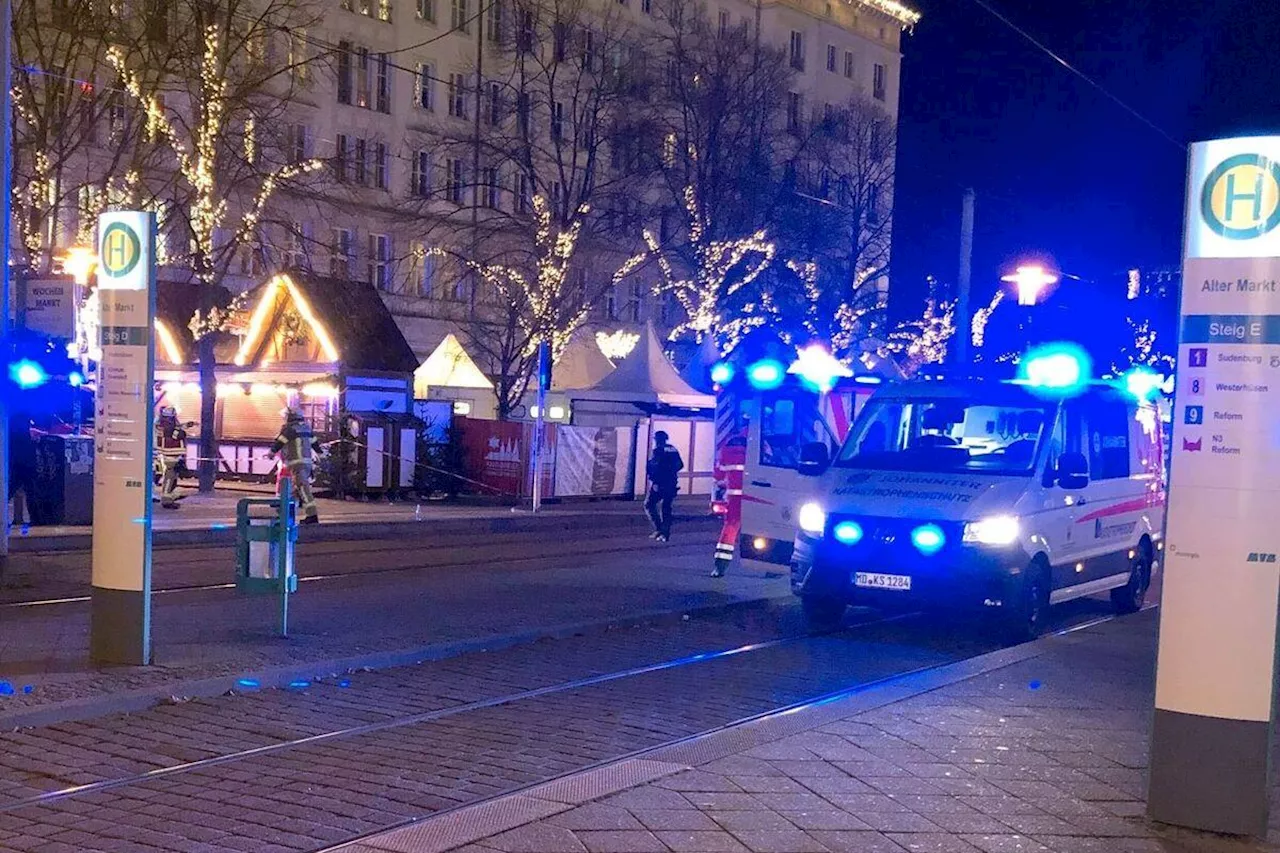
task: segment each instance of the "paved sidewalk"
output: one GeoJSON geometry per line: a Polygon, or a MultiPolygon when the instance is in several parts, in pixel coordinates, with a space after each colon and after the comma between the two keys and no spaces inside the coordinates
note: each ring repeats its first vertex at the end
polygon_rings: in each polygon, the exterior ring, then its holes
{"type": "MultiPolygon", "coordinates": [[[[344,853],[683,853],[1134,853],[1275,850],[1270,844],[1216,838],[1150,824],[1144,817],[1144,775],[1152,701],[1156,613],[1149,612],[890,681],[832,701],[765,718],[338,847],[344,853]]],[[[1280,839],[1274,821],[1271,842],[1280,839]]]]}
{"type": "MultiPolygon", "coordinates": [[[[322,524],[305,530],[303,537],[318,541],[340,539],[373,531],[395,532],[399,528],[421,522],[464,530],[487,530],[514,526],[536,527],[548,520],[583,517],[625,519],[640,527],[646,524],[640,502],[624,500],[570,500],[546,503],[536,516],[524,509],[503,505],[472,505],[425,500],[379,501],[320,499],[316,500],[322,524]]],[[[185,493],[178,510],[165,510],[156,503],[153,519],[155,545],[233,542],[237,502],[243,498],[272,497],[272,490],[247,485],[241,488],[221,487],[211,494],[185,493]]],[[[12,528],[11,547],[13,551],[87,550],[91,543],[91,526],[33,526],[17,525],[12,528]]],[[[678,499],[675,512],[683,519],[710,516],[709,497],[687,496],[678,499]]]]}

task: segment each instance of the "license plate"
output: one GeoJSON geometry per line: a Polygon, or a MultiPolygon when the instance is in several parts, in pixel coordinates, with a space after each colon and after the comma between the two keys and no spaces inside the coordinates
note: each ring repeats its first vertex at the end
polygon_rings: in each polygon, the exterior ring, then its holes
{"type": "Polygon", "coordinates": [[[858,587],[907,591],[911,589],[911,576],[876,573],[856,572],[853,583],[858,587]]]}

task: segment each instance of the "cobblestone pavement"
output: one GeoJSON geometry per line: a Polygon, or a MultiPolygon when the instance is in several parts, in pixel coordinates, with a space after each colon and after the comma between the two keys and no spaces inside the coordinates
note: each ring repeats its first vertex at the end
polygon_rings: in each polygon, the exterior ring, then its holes
{"type": "MultiPolygon", "coordinates": [[[[714,527],[689,524],[682,539],[663,547],[634,531],[599,541],[587,533],[560,536],[551,548],[546,540],[493,540],[479,546],[459,544],[435,548],[430,541],[405,540],[328,543],[315,546],[300,557],[311,572],[352,572],[349,576],[302,584],[291,605],[291,638],[285,642],[273,636],[275,600],[242,596],[230,590],[156,596],[154,607],[155,667],[94,670],[86,665],[89,621],[87,604],[0,609],[0,678],[15,687],[15,695],[0,694],[0,715],[61,701],[169,685],[176,691],[189,679],[234,675],[274,666],[314,664],[320,673],[329,660],[551,631],[561,626],[626,619],[643,614],[674,613],[788,595],[785,580],[762,573],[738,573],[720,582],[707,577],[714,527]],[[417,568],[362,575],[361,567],[385,569],[398,566],[417,568]],[[32,694],[22,694],[23,684],[32,684],[32,694]]],[[[230,577],[232,555],[226,548],[161,552],[164,563],[156,578],[215,581],[230,577]]]]}
{"type": "MultiPolygon", "coordinates": [[[[134,715],[19,732],[0,738],[0,848],[16,853],[90,851],[251,851],[257,853],[310,850],[703,731],[755,714],[877,679],[972,656],[991,647],[978,635],[945,631],[919,620],[880,621],[823,637],[799,637],[795,607],[789,605],[756,612],[558,640],[318,683],[297,691],[274,691],[173,705],[134,715]],[[647,663],[788,636],[785,642],[637,676],[386,726],[397,717],[427,713],[647,663]],[[277,749],[271,745],[353,726],[371,727],[364,732],[277,749]],[[164,776],[156,770],[225,755],[233,750],[259,750],[231,761],[209,762],[164,776]],[[63,789],[141,774],[153,777],[70,794],[63,789]]],[[[1098,601],[1063,610],[1062,619],[1078,619],[1100,612],[1098,601]]]]}
{"type": "MultiPolygon", "coordinates": [[[[658,750],[644,755],[658,780],[595,799],[540,795],[538,790],[491,804],[343,847],[344,853],[444,853],[669,853],[1182,853],[1276,850],[1280,829],[1274,822],[1269,844],[1240,842],[1155,826],[1144,820],[1144,774],[1152,703],[1156,614],[1148,612],[1041,642],[1034,656],[904,699],[877,701],[871,693],[731,730],[693,745],[658,750]],[[508,818],[523,809],[529,822],[508,818]]],[[[567,780],[561,790],[589,790],[585,777],[578,786],[567,780]]]]}

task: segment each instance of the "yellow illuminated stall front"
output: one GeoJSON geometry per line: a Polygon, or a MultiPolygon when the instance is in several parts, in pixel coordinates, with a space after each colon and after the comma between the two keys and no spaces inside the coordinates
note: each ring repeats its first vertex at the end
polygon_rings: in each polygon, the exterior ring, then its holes
{"type": "MultiPolygon", "coordinates": [[[[219,476],[226,478],[261,479],[271,475],[276,462],[266,457],[288,407],[301,411],[319,437],[337,435],[340,413],[373,413],[380,417],[407,416],[415,358],[376,291],[368,284],[280,273],[236,300],[217,333],[217,397],[215,429],[219,445],[219,476]]],[[[174,405],[183,421],[195,421],[201,411],[196,342],[190,327],[200,295],[187,285],[162,286],[158,303],[157,337],[159,342],[156,377],[158,405],[174,405]]],[[[191,431],[187,462],[194,470],[196,458],[195,430],[191,431]]]]}

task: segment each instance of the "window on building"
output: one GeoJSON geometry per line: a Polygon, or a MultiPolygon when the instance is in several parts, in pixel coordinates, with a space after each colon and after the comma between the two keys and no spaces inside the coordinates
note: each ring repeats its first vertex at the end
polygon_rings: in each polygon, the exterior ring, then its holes
{"type": "Polygon", "coordinates": [[[570,30],[568,24],[561,22],[557,22],[553,28],[553,57],[555,62],[565,62],[567,55],[570,30]]]}
{"type": "Polygon", "coordinates": [[[368,184],[368,148],[365,138],[356,138],[353,145],[352,164],[352,174],[354,183],[363,186],[368,184]]]}
{"type": "Polygon", "coordinates": [[[340,41],[338,46],[337,69],[337,99],[340,104],[352,104],[352,61],[353,60],[351,43],[347,41],[340,41]]]}
{"type": "Polygon", "coordinates": [[[854,55],[852,51],[844,51],[844,77],[848,79],[853,79],[855,75],[854,72],[854,55]]]}
{"type": "Polygon", "coordinates": [[[470,26],[469,0],[451,0],[451,25],[452,29],[463,34],[469,34],[470,26]]]}
{"type": "Polygon", "coordinates": [[[718,31],[720,36],[724,36],[728,34],[731,26],[731,13],[726,9],[720,9],[718,13],[718,31]]]}
{"type": "Polygon", "coordinates": [[[374,184],[377,189],[385,190],[389,189],[389,153],[388,146],[384,143],[380,142],[375,144],[373,149],[374,159],[374,184]]]}
{"type": "Polygon", "coordinates": [[[565,193],[563,184],[559,181],[553,181],[551,188],[551,200],[553,209],[557,215],[564,209],[565,193]]]}
{"type": "Polygon", "coordinates": [[[588,27],[582,29],[581,36],[582,49],[581,60],[581,65],[584,70],[590,73],[594,72],[597,67],[596,57],[597,53],[596,39],[594,30],[588,27]]]}
{"type": "Polygon", "coordinates": [[[368,239],[368,254],[367,275],[368,281],[380,290],[388,290],[390,286],[391,240],[388,235],[376,234],[369,234],[368,239]]]}
{"type": "Polygon", "coordinates": [[[802,128],[803,114],[803,98],[801,94],[796,92],[788,92],[787,97],[787,131],[794,134],[799,134],[802,128]]]}
{"type": "Polygon", "coordinates": [[[415,103],[418,108],[427,111],[433,111],[435,98],[434,94],[435,80],[434,67],[426,63],[420,63],[417,69],[415,89],[415,103]]]}
{"type": "Polygon", "coordinates": [[[875,64],[873,72],[873,96],[876,100],[885,101],[887,97],[887,69],[885,65],[881,64],[875,64]]]}
{"type": "Polygon", "coordinates": [[[308,81],[310,74],[310,51],[307,30],[302,27],[295,27],[290,29],[288,36],[288,50],[287,59],[290,70],[291,78],[294,84],[302,84],[308,81]]]}
{"type": "Polygon", "coordinates": [[[414,263],[412,288],[415,295],[428,298],[433,297],[435,290],[436,266],[437,257],[425,242],[414,242],[412,252],[414,263]]]}
{"type": "Polygon", "coordinates": [[[618,299],[617,286],[613,285],[606,289],[604,304],[604,313],[605,319],[612,320],[617,319],[618,309],[618,299]]]}
{"type": "Polygon", "coordinates": [[[355,59],[355,105],[366,109],[371,106],[371,64],[369,50],[364,47],[359,47],[356,52],[355,59]]]}
{"type": "Polygon", "coordinates": [[[309,248],[311,241],[311,224],[307,222],[295,222],[290,223],[287,244],[286,262],[289,267],[295,269],[309,269],[309,248]]]}
{"type": "Polygon", "coordinates": [[[431,159],[430,152],[423,150],[413,152],[411,167],[411,193],[416,196],[425,198],[431,194],[431,159]]]}
{"type": "Polygon", "coordinates": [[[633,280],[632,285],[632,292],[628,307],[629,317],[632,322],[639,322],[642,318],[643,306],[645,291],[643,283],[638,280],[633,280]]]}
{"type": "Polygon", "coordinates": [[[482,168],[481,175],[481,204],[485,207],[497,210],[500,206],[500,179],[498,167],[491,167],[482,168]]]}
{"type": "Polygon", "coordinates": [[[345,280],[350,280],[350,270],[352,257],[354,253],[354,234],[350,229],[336,228],[332,230],[330,253],[330,277],[345,280]]]}
{"type": "Polygon", "coordinates": [[[451,73],[448,80],[448,107],[449,115],[458,118],[467,118],[466,92],[466,80],[465,75],[458,73],[451,73]]]}
{"type": "Polygon", "coordinates": [[[524,214],[529,212],[531,208],[531,191],[529,178],[527,174],[521,172],[516,175],[514,182],[515,186],[515,202],[516,212],[524,214]]]}
{"type": "Polygon", "coordinates": [[[416,14],[418,19],[425,22],[434,24],[437,20],[436,15],[436,0],[416,0],[416,14]]]}
{"type": "Polygon", "coordinates": [[[552,139],[557,142],[563,141],[564,135],[564,116],[565,110],[563,102],[557,100],[552,102],[551,107],[551,117],[550,130],[552,139]]]}
{"type": "Polygon", "coordinates": [[[881,220],[881,215],[880,208],[881,204],[880,193],[880,186],[877,184],[872,184],[867,187],[866,215],[866,219],[869,224],[878,224],[881,220]]]}
{"type": "Polygon", "coordinates": [[[302,163],[311,156],[311,129],[305,124],[293,124],[288,127],[287,149],[289,162],[295,164],[302,163]]]}
{"type": "Polygon", "coordinates": [[[503,109],[502,86],[499,82],[492,81],[487,84],[488,101],[487,112],[488,122],[490,126],[497,126],[501,124],[503,117],[503,109]]]}
{"type": "Polygon", "coordinates": [[[265,272],[266,265],[265,248],[261,233],[256,233],[240,245],[238,255],[238,272],[243,276],[256,278],[262,276],[265,272]]]}
{"type": "Polygon", "coordinates": [[[486,39],[492,44],[501,44],[504,37],[503,29],[505,24],[504,7],[502,0],[490,0],[487,9],[485,26],[486,30],[486,39]]]}
{"type": "Polygon", "coordinates": [[[460,205],[465,202],[465,164],[461,158],[451,158],[446,160],[445,193],[446,197],[450,202],[460,205]]]}
{"type": "Polygon", "coordinates": [[[653,0],[641,0],[641,8],[645,15],[653,15],[653,0]]]}
{"type": "Polygon", "coordinates": [[[335,180],[339,182],[347,182],[350,173],[351,141],[348,135],[339,133],[336,137],[335,146],[334,173],[335,180]]]}
{"type": "Polygon", "coordinates": [[[827,57],[826,68],[829,73],[837,73],[837,49],[835,45],[827,45],[827,57]]]}
{"type": "Polygon", "coordinates": [[[790,66],[794,69],[803,72],[805,68],[804,34],[800,31],[792,30],[790,34],[789,53],[790,66]]]}
{"type": "Polygon", "coordinates": [[[528,92],[518,92],[516,108],[519,130],[523,137],[528,138],[533,136],[532,129],[530,99],[528,92]]]}
{"type": "Polygon", "coordinates": [[[823,118],[822,129],[825,136],[835,136],[839,121],[839,114],[834,105],[828,103],[823,105],[823,118]]]}
{"type": "Polygon", "coordinates": [[[391,83],[389,61],[387,53],[378,53],[377,61],[376,111],[389,114],[391,110],[391,83]]]}
{"type": "Polygon", "coordinates": [[[517,37],[517,50],[527,53],[532,52],[536,39],[536,23],[532,11],[525,9],[520,12],[520,20],[517,37]]]}

